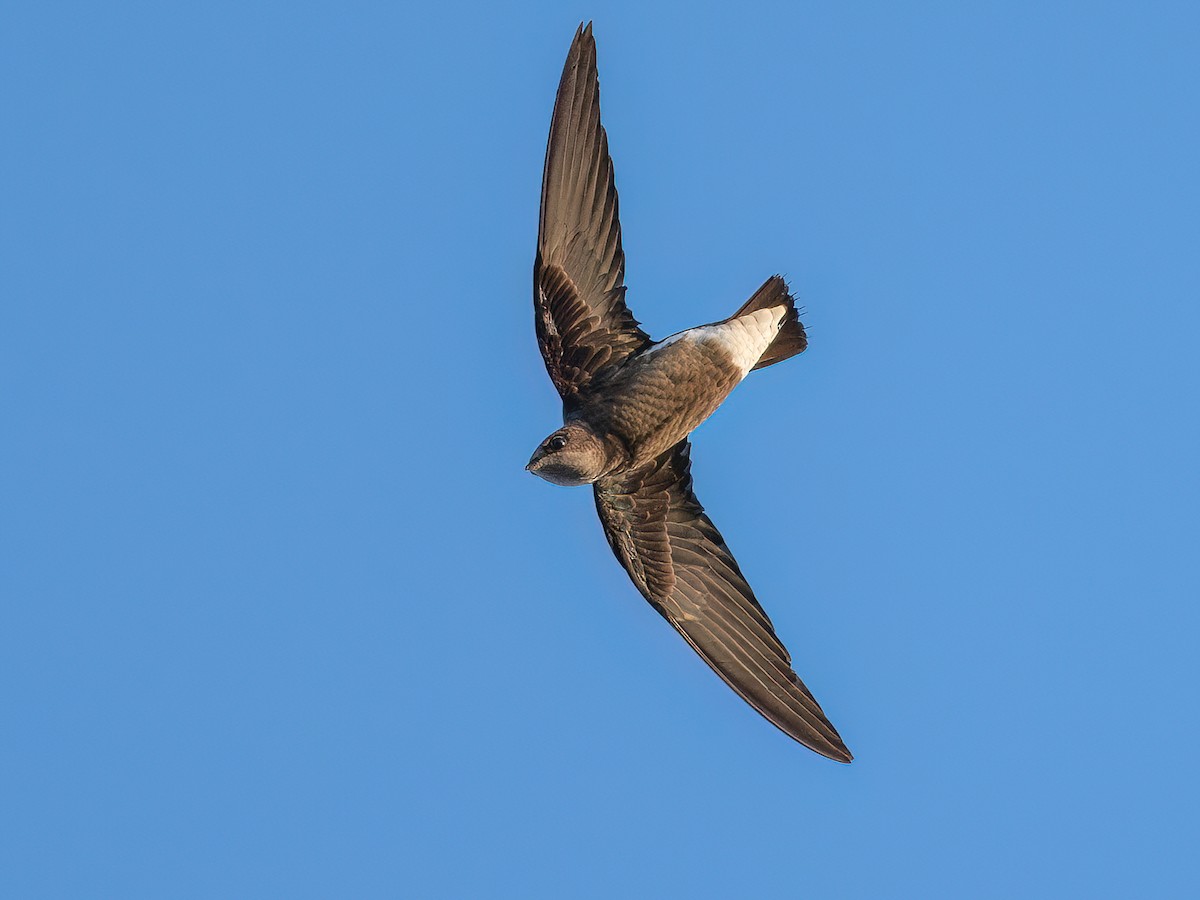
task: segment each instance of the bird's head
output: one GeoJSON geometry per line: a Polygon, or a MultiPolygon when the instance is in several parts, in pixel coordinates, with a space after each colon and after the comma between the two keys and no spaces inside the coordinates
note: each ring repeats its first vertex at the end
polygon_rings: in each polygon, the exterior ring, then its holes
{"type": "Polygon", "coordinates": [[[554,484],[572,486],[592,483],[602,476],[607,468],[608,458],[603,441],[588,427],[580,423],[571,423],[554,432],[541,443],[526,466],[527,470],[554,484]]]}

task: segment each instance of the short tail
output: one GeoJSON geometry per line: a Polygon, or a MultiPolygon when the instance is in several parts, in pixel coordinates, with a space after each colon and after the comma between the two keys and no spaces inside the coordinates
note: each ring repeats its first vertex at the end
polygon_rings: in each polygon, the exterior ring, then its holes
{"type": "Polygon", "coordinates": [[[768,279],[731,318],[736,318],[759,310],[785,306],[786,312],[777,335],[751,370],[759,369],[787,359],[804,351],[808,345],[804,326],[799,320],[794,298],[790,294],[786,283],[778,274],[768,279]]]}

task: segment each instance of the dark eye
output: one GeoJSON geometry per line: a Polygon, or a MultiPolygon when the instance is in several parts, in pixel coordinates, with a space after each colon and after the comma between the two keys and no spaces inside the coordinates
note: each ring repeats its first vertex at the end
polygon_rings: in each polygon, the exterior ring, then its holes
{"type": "Polygon", "coordinates": [[[567,444],[567,439],[563,436],[559,435],[552,438],[547,444],[549,450],[553,452],[561,450],[567,444]]]}

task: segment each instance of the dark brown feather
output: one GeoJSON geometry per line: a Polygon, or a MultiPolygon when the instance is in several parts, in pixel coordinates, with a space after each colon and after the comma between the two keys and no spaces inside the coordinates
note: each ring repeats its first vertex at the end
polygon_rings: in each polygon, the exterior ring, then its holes
{"type": "Polygon", "coordinates": [[[534,274],[535,326],[541,352],[553,383],[570,408],[600,370],[619,363],[651,342],[624,303],[624,264],[613,167],[600,117],[599,90],[595,43],[589,25],[578,30],[566,60],[555,103],[545,163],[534,274]]]}
{"type": "Polygon", "coordinates": [[[818,704],[791,668],[791,659],[721,536],[694,495],[690,470],[690,446],[686,439],[644,467],[598,481],[594,486],[597,510],[612,549],[644,597],[670,622],[714,671],[761,714],[791,737],[822,755],[847,763],[853,758],[818,704]]]}

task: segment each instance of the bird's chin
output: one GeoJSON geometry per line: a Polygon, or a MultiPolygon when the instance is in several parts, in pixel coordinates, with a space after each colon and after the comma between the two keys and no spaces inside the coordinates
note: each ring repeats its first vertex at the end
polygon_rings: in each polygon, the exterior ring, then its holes
{"type": "Polygon", "coordinates": [[[574,471],[551,465],[539,467],[527,467],[530,472],[551,483],[562,486],[576,486],[587,484],[587,480],[574,471]]]}

